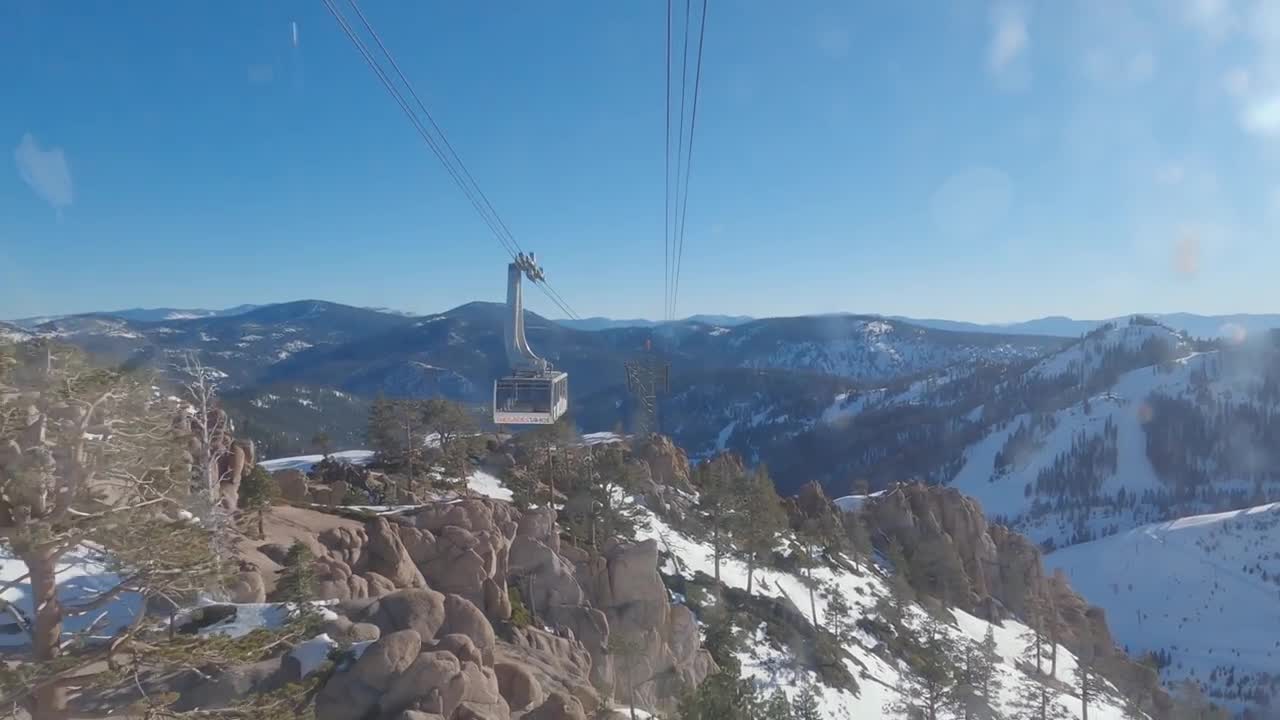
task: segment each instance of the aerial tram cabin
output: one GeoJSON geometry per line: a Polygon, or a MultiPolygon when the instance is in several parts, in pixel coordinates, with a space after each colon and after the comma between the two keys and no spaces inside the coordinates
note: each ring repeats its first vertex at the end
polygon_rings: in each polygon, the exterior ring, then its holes
{"type": "Polygon", "coordinates": [[[493,419],[496,424],[525,425],[542,425],[553,424],[568,411],[568,373],[552,369],[550,363],[534,354],[528,345],[525,335],[522,296],[522,274],[535,283],[544,277],[542,268],[538,267],[534,255],[519,253],[516,260],[508,265],[507,313],[504,324],[505,344],[511,375],[495,380],[493,398],[493,419]]]}

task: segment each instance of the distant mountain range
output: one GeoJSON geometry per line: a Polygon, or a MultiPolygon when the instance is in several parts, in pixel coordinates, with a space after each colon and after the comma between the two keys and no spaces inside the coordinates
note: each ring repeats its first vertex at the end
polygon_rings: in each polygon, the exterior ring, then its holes
{"type": "Polygon", "coordinates": [[[681,320],[660,322],[644,319],[612,319],[604,317],[581,318],[576,320],[568,319],[562,319],[554,321],[563,326],[578,330],[593,331],[609,329],[641,327],[654,327],[665,324],[686,323],[697,323],[725,327],[732,327],[750,322],[756,318],[748,316],[722,315],[704,315],[692,315],[681,320]]]}
{"type": "MultiPolygon", "coordinates": [[[[1079,337],[1109,322],[1123,322],[1129,315],[1103,320],[1078,320],[1063,316],[1053,316],[1021,322],[1002,324],[983,324],[949,320],[912,318],[897,316],[891,318],[921,326],[953,331],[1043,335],[1066,337],[1079,337]]],[[[1176,330],[1185,332],[1194,337],[1207,338],[1257,334],[1273,328],[1280,328],[1280,314],[1248,314],[1202,315],[1190,313],[1140,313],[1176,330]]]]}
{"type": "MultiPolygon", "coordinates": [[[[698,449],[726,446],[726,425],[745,413],[735,432],[740,442],[751,432],[776,434],[801,430],[829,405],[834,394],[850,387],[940,371],[949,366],[1029,361],[1063,345],[1061,338],[936,330],[872,316],[843,315],[764,319],[733,325],[687,320],[654,327],[621,327],[592,331],[576,330],[528,312],[526,322],[530,345],[571,377],[575,420],[586,429],[611,429],[632,420],[631,399],[625,391],[624,361],[639,356],[649,344],[671,364],[672,389],[664,404],[674,432],[698,449]]],[[[377,395],[426,397],[441,395],[481,407],[489,403],[493,380],[508,371],[502,338],[504,305],[476,301],[433,316],[412,317],[315,300],[256,307],[241,313],[152,321],[131,320],[109,314],[72,315],[25,328],[9,325],[5,335],[50,337],[78,345],[102,362],[172,372],[192,354],[221,375],[228,400],[244,400],[248,420],[297,437],[309,437],[321,415],[303,412],[323,402],[367,401],[377,395]],[[330,389],[342,395],[316,393],[330,389]]],[[[349,412],[328,412],[325,423],[341,416],[354,434],[365,420],[356,403],[349,412]]]]}
{"type": "MultiPolygon", "coordinates": [[[[963,321],[891,315],[881,317],[921,327],[957,332],[1011,335],[1038,335],[1077,338],[1109,322],[1124,322],[1130,315],[1100,320],[1083,320],[1062,316],[1053,316],[1012,323],[978,323],[963,321]]],[[[1241,314],[1203,315],[1191,313],[1140,313],[1174,329],[1202,338],[1249,335],[1280,327],[1280,314],[1241,314]]],[[[38,316],[10,320],[7,324],[29,329],[41,324],[72,317],[103,316],[138,322],[152,322],[242,315],[264,305],[244,304],[220,310],[195,308],[135,308],[68,315],[38,316]]],[[[575,330],[596,331],[628,328],[650,328],[691,323],[729,328],[740,326],[759,318],[743,315],[698,314],[676,321],[655,321],[641,318],[619,319],[597,316],[587,318],[554,320],[558,325],[575,330]]],[[[420,317],[414,313],[385,307],[367,307],[361,309],[403,317],[420,317]]],[[[848,313],[830,313],[806,317],[867,317],[848,313]]]]}
{"type": "MultiPolygon", "coordinates": [[[[1012,335],[1039,335],[1074,338],[1079,337],[1110,322],[1124,322],[1130,315],[1100,320],[1080,320],[1062,316],[1053,316],[1013,323],[983,323],[892,315],[883,317],[921,327],[958,332],[970,332],[1012,335]]],[[[1158,320],[1172,329],[1186,332],[1194,337],[1209,338],[1253,334],[1280,327],[1280,314],[1248,314],[1202,315],[1190,313],[1138,313],[1158,320]]],[[[559,324],[579,330],[598,330],[631,327],[654,327],[665,323],[642,319],[612,319],[601,316],[576,320],[556,320],[559,324]]],[[[750,322],[755,318],[748,316],[711,315],[695,315],[679,322],[697,322],[725,327],[733,327],[750,322]]],[[[833,315],[849,315],[844,312],[833,315]]]]}
{"type": "Polygon", "coordinates": [[[259,305],[245,304],[219,310],[196,308],[133,308],[111,311],[100,311],[89,313],[43,316],[20,318],[10,321],[14,325],[27,328],[70,317],[89,315],[107,316],[137,322],[154,322],[240,315],[261,306],[259,305]]]}

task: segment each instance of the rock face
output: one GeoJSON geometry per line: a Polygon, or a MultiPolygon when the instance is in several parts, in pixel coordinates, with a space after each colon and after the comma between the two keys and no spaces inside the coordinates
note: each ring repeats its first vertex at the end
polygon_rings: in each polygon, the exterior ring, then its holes
{"type": "MultiPolygon", "coordinates": [[[[562,542],[555,512],[544,508],[519,512],[508,503],[490,499],[466,498],[434,503],[362,522],[297,507],[281,508],[275,521],[288,528],[318,528],[308,537],[268,535],[251,553],[254,559],[275,567],[292,541],[302,541],[314,550],[318,597],[340,600],[334,608],[342,617],[325,625],[330,636],[350,642],[376,640],[359,659],[335,673],[317,700],[320,720],[416,718],[473,718],[480,720],[587,718],[607,695],[619,699],[616,688],[634,688],[635,705],[652,711],[670,712],[679,693],[716,670],[709,654],[701,648],[698,627],[691,610],[673,603],[657,571],[658,550],[656,542],[609,543],[599,552],[590,552],[562,542]],[[513,596],[554,632],[510,625],[513,596]],[[624,640],[634,651],[621,658],[612,640],[624,640]]],[[[688,489],[688,460],[668,439],[654,436],[629,460],[663,482],[688,489]]],[[[318,486],[299,475],[278,475],[289,496],[316,501],[318,486]]],[[[653,494],[661,495],[670,487],[655,484],[653,494]]]]}
{"type": "Polygon", "coordinates": [[[1139,688],[1151,694],[1158,708],[1169,703],[1168,696],[1159,688],[1154,673],[1130,660],[1115,646],[1102,609],[1089,604],[1071,588],[1062,573],[1045,577],[1040,548],[1027,538],[1000,525],[989,525],[979,503],[952,488],[902,483],[865,504],[861,510],[873,537],[895,539],[901,546],[910,565],[919,553],[929,553],[929,561],[956,559],[963,571],[948,582],[920,589],[936,596],[946,595],[951,604],[996,622],[1005,614],[1024,619],[1033,597],[1044,598],[1056,620],[1062,645],[1079,652],[1087,643],[1106,676],[1122,690],[1139,688]]]}

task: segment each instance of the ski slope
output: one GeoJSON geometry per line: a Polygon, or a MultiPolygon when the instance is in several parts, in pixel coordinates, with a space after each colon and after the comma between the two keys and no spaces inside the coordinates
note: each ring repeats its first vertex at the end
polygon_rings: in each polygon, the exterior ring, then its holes
{"type": "Polygon", "coordinates": [[[1173,662],[1160,673],[1167,684],[1191,677],[1203,683],[1212,697],[1240,707],[1260,687],[1272,696],[1280,697],[1280,542],[1280,502],[1244,510],[1196,516],[1141,527],[1113,536],[1059,550],[1045,557],[1046,566],[1066,572],[1073,587],[1091,601],[1105,608],[1115,639],[1136,655],[1158,650],[1168,651],[1173,662]]]}
{"type": "MultiPolygon", "coordinates": [[[[1073,527],[1066,517],[1052,511],[1033,518],[1031,511],[1035,496],[1027,494],[1027,485],[1034,487],[1039,472],[1052,466],[1058,456],[1069,451],[1077,434],[1098,435],[1109,419],[1117,430],[1117,470],[1103,479],[1099,495],[1104,500],[1114,499],[1122,489],[1127,496],[1140,496],[1146,490],[1158,491],[1166,489],[1147,457],[1144,425],[1151,412],[1145,401],[1154,393],[1183,398],[1193,396],[1192,376],[1200,371],[1215,378],[1208,383],[1208,392],[1215,397],[1244,397],[1261,380],[1256,374],[1246,371],[1214,377],[1218,352],[1192,353],[1174,362],[1167,371],[1148,366],[1127,372],[1108,390],[1090,398],[1088,414],[1081,402],[1054,412],[1055,428],[1038,438],[1040,445],[1022,462],[1000,474],[995,471],[995,457],[1022,422],[1030,423],[1030,415],[1020,415],[966,449],[961,468],[948,484],[978,500],[989,517],[999,517],[1035,541],[1059,547],[1070,543],[1073,527]]],[[[1122,531],[1162,519],[1157,508],[1140,505],[1118,513],[1110,508],[1095,508],[1084,525],[1098,537],[1111,529],[1122,531]]]]}

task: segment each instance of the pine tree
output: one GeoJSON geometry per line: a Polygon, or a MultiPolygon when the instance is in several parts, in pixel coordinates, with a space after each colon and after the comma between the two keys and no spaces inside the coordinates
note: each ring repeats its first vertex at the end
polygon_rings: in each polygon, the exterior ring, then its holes
{"type": "Polygon", "coordinates": [[[885,712],[900,717],[922,717],[926,720],[936,720],[946,712],[956,706],[956,690],[958,679],[958,669],[955,663],[957,652],[955,641],[933,623],[928,623],[917,639],[908,643],[907,658],[908,667],[901,672],[895,689],[898,697],[884,706],[885,712]]]}
{"type": "Polygon", "coordinates": [[[631,720],[636,720],[635,692],[635,660],[643,654],[644,648],[640,638],[636,635],[616,631],[610,634],[607,651],[609,655],[619,659],[622,673],[626,680],[626,700],[630,713],[631,720]]]}
{"type": "MultiPolygon", "coordinates": [[[[91,366],[80,351],[42,342],[0,348],[0,523],[0,551],[24,565],[33,611],[27,613],[14,603],[2,605],[28,642],[20,663],[0,669],[0,694],[7,708],[21,706],[35,720],[66,718],[70,683],[88,691],[124,687],[118,659],[133,656],[159,672],[189,665],[170,651],[178,644],[147,622],[146,609],[219,589],[229,567],[216,553],[220,547],[210,527],[189,520],[184,508],[214,504],[221,476],[212,470],[214,441],[191,453],[194,439],[176,419],[184,416],[179,406],[156,396],[153,379],[91,366]],[[114,586],[86,593],[69,591],[65,574],[58,572],[71,554],[104,567],[104,576],[120,579],[114,586]],[[104,611],[126,593],[140,598],[137,615],[123,628],[110,627],[104,611]],[[91,622],[85,631],[73,634],[67,629],[81,617],[91,622]],[[110,641],[98,642],[87,636],[111,633],[110,641]]],[[[181,641],[194,652],[213,654],[198,637],[181,641]]],[[[205,419],[225,416],[211,404],[205,419]]]]}
{"type": "Polygon", "coordinates": [[[852,558],[857,567],[859,563],[859,558],[869,558],[873,551],[873,546],[869,531],[865,512],[860,509],[855,511],[842,513],[842,517],[852,558]]]}
{"type": "Polygon", "coordinates": [[[768,699],[762,702],[758,716],[760,720],[795,720],[792,710],[791,703],[781,689],[775,689],[768,699]]]}
{"type": "Polygon", "coordinates": [[[315,557],[309,547],[299,541],[295,541],[290,547],[284,559],[280,578],[277,583],[277,593],[281,601],[301,604],[312,598],[315,592],[315,557]]]}
{"type": "Polygon", "coordinates": [[[327,432],[322,430],[315,433],[311,440],[312,446],[319,450],[325,460],[331,455],[332,446],[331,440],[327,432]]]}
{"type": "MultiPolygon", "coordinates": [[[[814,514],[808,514],[801,510],[791,519],[795,550],[793,556],[799,565],[805,572],[805,584],[808,592],[812,623],[818,627],[815,596],[818,585],[813,576],[813,570],[821,565],[824,556],[828,554],[838,554],[842,548],[843,533],[834,514],[834,507],[829,504],[823,507],[811,508],[814,514]]],[[[824,497],[820,488],[815,486],[811,489],[802,489],[800,494],[812,497],[824,497]]]]}
{"type": "Polygon", "coordinates": [[[812,680],[806,680],[792,702],[791,707],[791,719],[796,720],[824,720],[819,703],[816,687],[812,680]]]}
{"type": "Polygon", "coordinates": [[[741,474],[741,464],[730,454],[722,454],[708,462],[698,466],[694,473],[694,478],[699,494],[694,510],[709,537],[713,552],[713,575],[716,582],[720,583],[720,571],[722,560],[729,549],[731,519],[739,499],[733,490],[741,484],[737,477],[741,474]]]}
{"type": "Polygon", "coordinates": [[[606,538],[611,538],[630,541],[635,539],[637,530],[646,527],[647,515],[644,510],[633,498],[639,489],[641,468],[628,461],[620,445],[609,443],[592,446],[588,453],[587,474],[587,488],[592,501],[590,516],[592,526],[593,546],[598,548],[606,538]]]}
{"type": "Polygon", "coordinates": [[[744,486],[741,490],[738,511],[732,520],[730,531],[731,537],[747,565],[747,592],[752,593],[754,575],[757,567],[768,562],[786,525],[786,514],[766,468],[762,466],[741,476],[744,486]]]}
{"type": "Polygon", "coordinates": [[[1000,690],[1003,684],[999,665],[1000,659],[992,625],[988,625],[982,641],[977,647],[977,652],[971,672],[972,682],[977,693],[990,705],[1000,690]]]}
{"type": "Polygon", "coordinates": [[[1022,634],[1021,638],[1025,644],[1021,659],[1026,664],[1034,669],[1034,674],[1038,677],[1044,674],[1045,662],[1049,654],[1048,649],[1049,644],[1047,635],[1044,629],[1046,621],[1043,597],[1038,593],[1033,593],[1027,598],[1026,621],[1028,629],[1022,634]]]}
{"type": "Polygon", "coordinates": [[[1087,625],[1080,640],[1080,648],[1076,655],[1077,663],[1074,673],[1074,680],[1080,696],[1082,707],[1081,720],[1088,720],[1088,713],[1091,700],[1106,692],[1105,684],[1101,677],[1094,671],[1095,655],[1092,635],[1087,625]]]}
{"type": "Polygon", "coordinates": [[[1126,720],[1147,720],[1147,716],[1143,709],[1146,698],[1146,693],[1130,692],[1124,695],[1122,709],[1123,715],[1126,720]]]}
{"type": "Polygon", "coordinates": [[[476,428],[475,422],[464,406],[456,402],[439,397],[420,402],[416,406],[424,436],[435,436],[436,449],[434,455],[443,472],[444,487],[450,489],[465,484],[472,471],[470,458],[472,451],[471,440],[476,428]]]}
{"type": "Polygon", "coordinates": [[[401,436],[396,432],[393,400],[392,402],[380,392],[370,406],[366,428],[366,442],[375,452],[380,463],[390,466],[398,462],[403,450],[401,436]]]}
{"type": "Polygon", "coordinates": [[[850,604],[838,587],[834,585],[828,585],[824,590],[824,596],[826,603],[824,614],[824,626],[838,644],[845,646],[856,643],[855,633],[856,629],[850,604]]]}
{"type": "Polygon", "coordinates": [[[1072,714],[1061,704],[1056,701],[1054,694],[1043,680],[1038,680],[1028,676],[1023,676],[1016,687],[1017,693],[1014,702],[1014,720],[1071,720],[1072,714]]]}
{"type": "Polygon", "coordinates": [[[261,465],[256,465],[253,469],[241,482],[239,498],[239,506],[242,511],[250,513],[255,517],[257,534],[260,539],[265,536],[265,516],[272,504],[280,495],[280,488],[270,473],[265,470],[261,465]]]}

